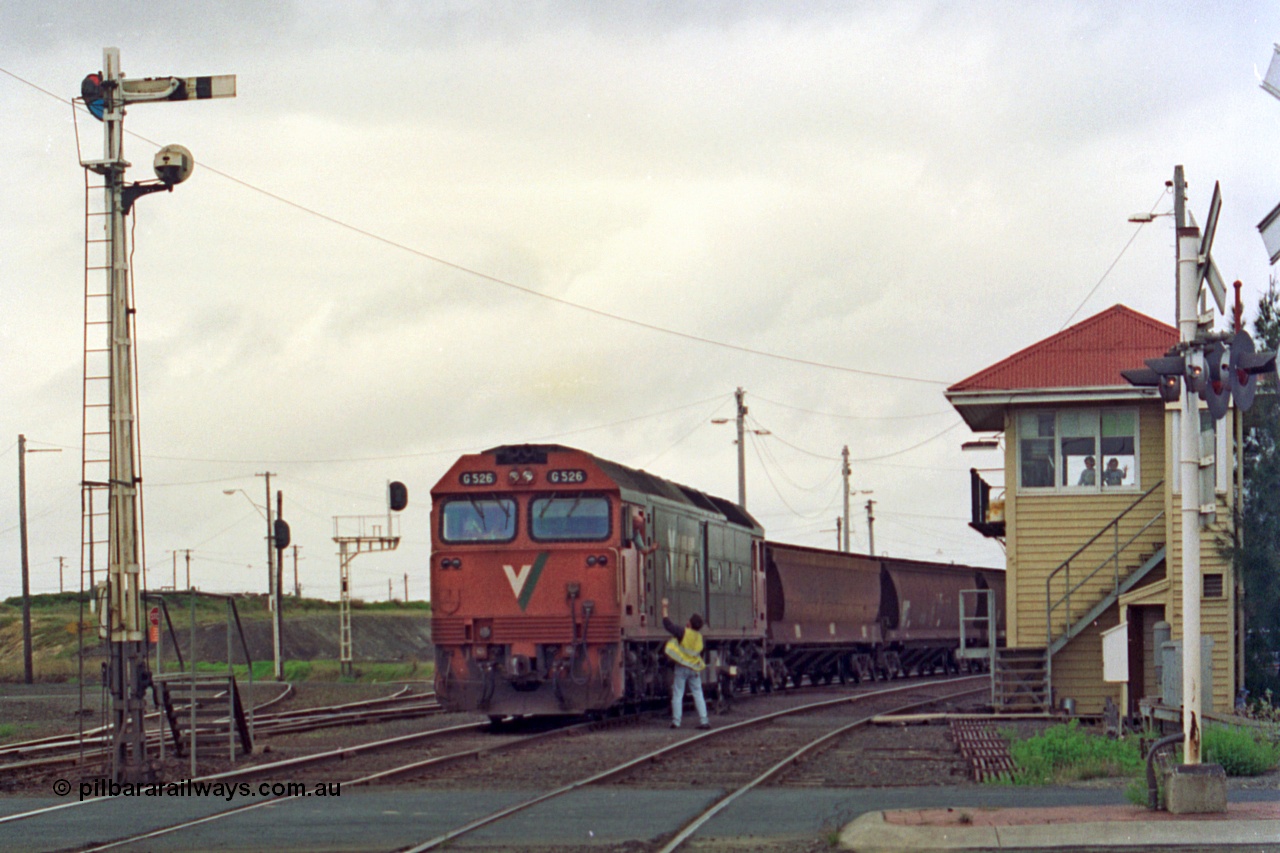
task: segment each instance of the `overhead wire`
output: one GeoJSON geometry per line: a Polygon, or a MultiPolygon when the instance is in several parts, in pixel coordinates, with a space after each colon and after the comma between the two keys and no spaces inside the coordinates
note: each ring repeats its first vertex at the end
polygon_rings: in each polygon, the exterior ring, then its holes
{"type": "Polygon", "coordinates": [[[805,413],[840,419],[851,420],[881,421],[918,419],[951,414],[954,410],[940,410],[933,412],[908,415],[850,415],[805,408],[787,404],[767,398],[753,392],[752,396],[753,400],[757,400],[788,409],[805,413]]]}
{"type": "MultiPolygon", "coordinates": [[[[685,332],[590,306],[540,291],[415,248],[297,202],[206,164],[202,164],[202,169],[244,188],[335,226],[472,277],[516,291],[523,294],[641,329],[746,354],[808,366],[876,378],[936,385],[948,385],[946,381],[857,368],[790,356],[685,332]]],[[[0,72],[63,103],[75,104],[75,100],[61,97],[1,67],[0,72]]],[[[131,137],[160,148],[160,143],[132,131],[124,131],[131,137]]]]}
{"type": "MultiPolygon", "coordinates": [[[[1059,329],[1060,332],[1066,328],[1103,283],[1122,258],[1142,230],[1150,222],[1140,222],[1129,239],[1124,245],[1116,257],[1103,273],[1102,275],[1059,329]]],[[[1152,215],[1164,196],[1170,192],[1170,188],[1166,186],[1157,199],[1147,212],[1152,215]]]]}
{"type": "Polygon", "coordinates": [[[720,410],[728,402],[727,398],[721,400],[712,410],[695,423],[693,427],[681,436],[674,442],[655,456],[651,458],[641,466],[641,469],[651,467],[656,462],[677,446],[686,440],[703,425],[710,421],[711,416],[720,410]]]}

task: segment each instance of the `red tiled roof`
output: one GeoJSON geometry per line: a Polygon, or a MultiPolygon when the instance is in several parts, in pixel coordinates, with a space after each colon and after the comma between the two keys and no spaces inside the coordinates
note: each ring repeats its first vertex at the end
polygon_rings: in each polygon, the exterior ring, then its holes
{"type": "Polygon", "coordinates": [[[1144,367],[1144,359],[1161,356],[1179,340],[1178,329],[1121,305],[1116,305],[1017,353],[951,386],[947,392],[1083,387],[1130,386],[1119,371],[1144,367]]]}

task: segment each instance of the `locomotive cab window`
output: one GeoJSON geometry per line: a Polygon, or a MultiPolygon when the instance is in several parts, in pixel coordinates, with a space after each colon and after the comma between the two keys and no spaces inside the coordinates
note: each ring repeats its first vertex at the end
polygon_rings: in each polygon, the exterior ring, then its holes
{"type": "Polygon", "coordinates": [[[607,497],[595,495],[560,495],[536,498],[530,503],[530,533],[536,541],[600,541],[608,538],[611,531],[611,507],[607,497]]]}
{"type": "Polygon", "coordinates": [[[517,511],[514,499],[473,496],[468,498],[451,500],[444,504],[442,515],[442,537],[445,542],[455,543],[509,541],[515,537],[517,511]]]}

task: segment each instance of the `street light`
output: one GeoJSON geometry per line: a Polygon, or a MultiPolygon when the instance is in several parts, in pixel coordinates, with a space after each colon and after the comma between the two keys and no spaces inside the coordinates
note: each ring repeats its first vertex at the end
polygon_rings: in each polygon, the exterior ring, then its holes
{"type": "Polygon", "coordinates": [[[244,496],[261,516],[265,519],[266,515],[261,506],[257,504],[253,500],[243,489],[224,489],[222,494],[230,496],[238,493],[244,496]]]}

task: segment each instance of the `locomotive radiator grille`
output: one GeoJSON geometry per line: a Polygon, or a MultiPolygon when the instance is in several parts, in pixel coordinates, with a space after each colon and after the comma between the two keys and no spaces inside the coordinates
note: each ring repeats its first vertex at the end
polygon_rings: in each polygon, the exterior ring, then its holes
{"type": "MultiPolygon", "coordinates": [[[[574,640],[572,624],[567,616],[517,616],[495,617],[485,621],[492,626],[492,636],[488,642],[495,644],[520,642],[569,644],[574,640]]],[[[434,617],[432,625],[432,643],[439,645],[457,645],[476,641],[475,637],[468,637],[468,619],[453,617],[434,617]]],[[[590,643],[612,643],[620,640],[621,619],[616,615],[607,616],[593,615],[590,621],[586,641],[590,643]]],[[[584,623],[583,617],[579,614],[577,628],[580,636],[584,623]]]]}

